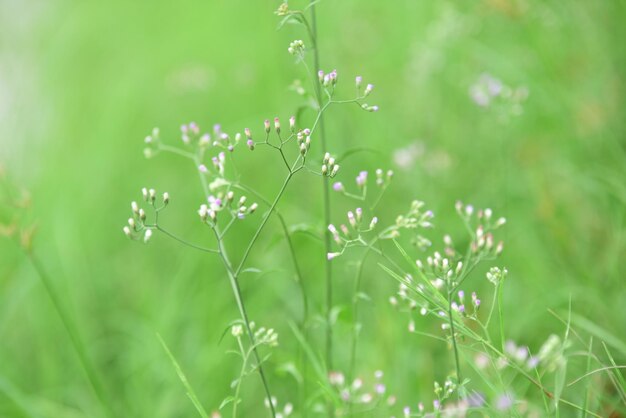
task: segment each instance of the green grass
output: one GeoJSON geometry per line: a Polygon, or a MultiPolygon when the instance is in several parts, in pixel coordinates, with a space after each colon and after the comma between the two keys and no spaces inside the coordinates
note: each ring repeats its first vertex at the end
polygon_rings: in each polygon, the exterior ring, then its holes
{"type": "MultiPolygon", "coordinates": [[[[173,200],[163,223],[194,242],[210,243],[194,212],[202,195],[191,166],[177,156],[142,157],[143,138],[157,125],[166,140],[177,141],[179,124],[194,120],[204,127],[220,122],[230,133],[249,125],[260,132],[263,119],[279,115],[285,122],[301,101],[287,86],[305,75],[285,50],[291,40],[306,37],[298,26],[276,31],[275,1],[94,2],[0,0],[0,162],[15,182],[30,190],[33,204],[30,216],[39,225],[34,248],[81,339],[117,416],[189,417],[197,414],[155,334],[161,334],[205,409],[213,411],[230,392],[230,384],[240,369],[236,357],[227,355],[233,341],[219,338],[238,313],[225,272],[217,258],[189,251],[157,234],[148,247],[128,242],[120,230],[143,186],[169,192],[173,200]]],[[[447,230],[462,234],[464,225],[453,216],[456,199],[488,207],[507,217],[504,255],[497,263],[510,271],[502,291],[506,335],[536,352],[550,334],[564,335],[566,326],[548,312],[550,308],[565,319],[571,299],[571,327],[583,336],[579,350],[585,352],[593,335],[594,350],[604,365],[626,364],[623,311],[626,243],[626,150],[625,31],[626,5],[623,1],[581,1],[486,0],[477,2],[378,2],[323,0],[318,6],[321,67],[338,70],[343,92],[349,94],[355,74],[377,85],[372,99],[382,110],[369,115],[350,107],[339,107],[326,116],[327,141],[337,155],[359,146],[379,151],[356,153],[342,162],[342,181],[348,184],[361,168],[393,167],[393,153],[418,141],[425,150],[409,169],[396,168],[395,180],[380,207],[380,219],[389,222],[414,198],[426,201],[437,215],[433,240],[447,230]],[[511,86],[524,86],[530,91],[521,116],[499,121],[496,110],[479,108],[468,97],[469,86],[485,71],[511,86]]],[[[0,417],[96,417],[103,413],[55,306],[28,259],[8,239],[0,239],[0,417]]],[[[385,369],[389,388],[404,405],[431,400],[433,380],[442,381],[455,367],[445,343],[406,333],[406,320],[387,304],[397,285],[371,258],[361,287],[373,299],[359,306],[363,324],[356,361],[358,374],[385,369]]],[[[290,327],[302,318],[302,305],[287,246],[281,239],[279,219],[273,218],[273,231],[262,234],[248,265],[268,274],[244,274],[240,280],[252,320],[277,328],[282,342],[269,363],[273,369],[294,360],[292,354],[324,357],[303,346],[290,327]]],[[[319,181],[304,177],[295,179],[279,209],[289,224],[311,223],[320,232],[324,227],[319,181]]],[[[313,313],[322,314],[324,306],[323,245],[305,234],[293,234],[313,313]]],[[[260,153],[243,158],[247,181],[268,196],[276,193],[281,174],[260,153]]],[[[349,366],[351,314],[348,308],[337,316],[335,364],[349,366]]],[[[341,262],[334,266],[336,304],[350,307],[354,264],[341,262]]],[[[241,416],[256,416],[263,390],[255,376],[242,384],[241,416]]],[[[291,375],[271,374],[270,384],[281,403],[297,400],[291,375]]],[[[612,394],[583,382],[563,391],[569,400],[587,393],[611,406],[612,394]]],[[[568,361],[566,383],[602,365],[576,356],[568,361]]],[[[256,226],[249,224],[237,228],[241,241],[232,244],[231,253],[241,254],[256,226]]],[[[333,219],[341,217],[354,203],[333,194],[333,219]]],[[[466,285],[484,294],[491,286],[479,272],[466,285]]],[[[417,330],[439,333],[432,320],[418,320],[417,330]]],[[[322,348],[323,326],[312,330],[310,338],[322,348]]],[[[613,369],[611,380],[623,383],[623,373],[613,369]]],[[[561,408],[561,416],[576,416],[574,409],[561,408]]],[[[598,412],[601,406],[590,400],[589,407],[598,412]]]]}

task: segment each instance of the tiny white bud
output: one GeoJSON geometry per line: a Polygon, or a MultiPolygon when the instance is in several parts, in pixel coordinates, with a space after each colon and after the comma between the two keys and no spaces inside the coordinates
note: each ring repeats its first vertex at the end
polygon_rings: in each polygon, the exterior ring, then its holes
{"type": "Polygon", "coordinates": [[[249,211],[250,213],[254,213],[257,209],[258,208],[258,204],[256,202],[254,203],[250,206],[249,211]]]}
{"type": "Polygon", "coordinates": [[[123,227],[123,231],[126,236],[129,237],[131,236],[131,230],[128,226],[124,226],[126,227],[123,227]]]}
{"type": "Polygon", "coordinates": [[[163,202],[166,206],[168,204],[170,200],[169,193],[165,192],[164,192],[162,196],[163,200],[163,202]]]}
{"type": "Polygon", "coordinates": [[[340,168],[341,167],[337,164],[335,164],[331,172],[330,176],[333,177],[337,174],[340,168]]]}
{"type": "Polygon", "coordinates": [[[138,213],[141,220],[144,221],[146,218],[146,214],[144,210],[143,209],[139,209],[139,213],[138,213]]]}
{"type": "Polygon", "coordinates": [[[207,220],[208,212],[208,207],[206,204],[202,204],[200,207],[199,211],[198,209],[198,214],[199,214],[202,221],[206,221],[207,220]]]}
{"type": "Polygon", "coordinates": [[[145,188],[142,188],[142,192],[143,198],[146,202],[148,199],[148,192],[147,188],[143,187],[145,188]]]}
{"type": "Polygon", "coordinates": [[[144,243],[147,243],[150,239],[152,235],[152,231],[151,229],[147,229],[145,232],[144,237],[144,243]]]}
{"type": "Polygon", "coordinates": [[[134,214],[138,214],[139,210],[139,208],[137,202],[133,201],[132,203],[131,201],[131,207],[132,211],[134,214]]]}
{"type": "Polygon", "coordinates": [[[356,220],[354,215],[352,211],[349,211],[347,214],[348,219],[350,224],[352,227],[356,227],[356,220]]]}

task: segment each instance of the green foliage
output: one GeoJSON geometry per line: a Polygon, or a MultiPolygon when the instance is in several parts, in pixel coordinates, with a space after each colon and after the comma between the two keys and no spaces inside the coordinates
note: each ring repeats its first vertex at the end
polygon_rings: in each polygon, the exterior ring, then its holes
{"type": "MultiPolygon", "coordinates": [[[[237,404],[238,416],[262,416],[265,392],[257,374],[261,363],[282,412],[289,401],[298,415],[325,416],[329,410],[361,416],[400,415],[405,404],[415,413],[420,400],[428,406],[453,386],[444,403],[456,403],[458,394],[484,394],[487,403],[475,416],[494,416],[499,396],[513,391],[519,415],[602,416],[625,413],[626,317],[623,312],[626,241],[626,126],[624,2],[506,0],[417,2],[316,1],[318,42],[309,44],[311,5],[292,1],[287,9],[272,16],[279,5],[271,2],[86,2],[0,1],[0,204],[0,417],[136,416],[185,417],[220,409],[226,417],[237,404]],[[282,338],[277,348],[262,347],[256,360],[247,342],[242,349],[223,330],[242,324],[226,271],[195,211],[205,195],[197,183],[197,164],[166,152],[144,161],[142,139],[157,124],[164,143],[175,143],[180,125],[194,119],[205,128],[218,120],[229,133],[248,126],[261,133],[263,119],[294,114],[299,122],[313,127],[320,105],[306,70],[286,50],[295,39],[304,39],[304,60],[312,69],[311,54],[318,51],[323,69],[339,69],[338,97],[353,97],[352,76],[360,74],[376,84],[377,114],[364,114],[356,105],[332,106],[324,121],[328,151],[312,138],[317,166],[324,151],[333,152],[342,168],[333,181],[343,181],[348,193],[331,193],[331,221],[342,220],[358,198],[367,199],[352,181],[361,170],[394,169],[393,180],[378,197],[371,186],[364,216],[377,215],[380,229],[361,233],[333,263],[333,299],[326,307],[325,276],[327,224],[321,201],[322,183],[316,176],[295,176],[237,276],[250,318],[275,328],[282,338]],[[452,313],[452,292],[437,292],[431,277],[423,277],[415,264],[428,244],[440,250],[443,231],[449,232],[463,255],[475,232],[453,210],[457,199],[492,208],[510,221],[501,231],[506,247],[496,264],[509,271],[505,281],[486,274],[496,263],[486,259],[451,287],[485,296],[473,320],[452,313]],[[128,216],[128,204],[146,184],[170,193],[172,201],[148,247],[128,243],[118,227],[128,216]],[[398,400],[392,407],[382,400],[374,410],[343,402],[338,386],[329,383],[329,372],[343,371],[348,385],[359,376],[368,390],[383,381],[372,373],[384,369],[387,393],[398,400]],[[411,307],[388,304],[402,283],[414,291],[418,279],[427,287],[428,316],[411,307]],[[414,198],[435,211],[434,228],[421,230],[416,213],[396,218],[414,198]],[[507,339],[541,359],[538,367],[528,368],[507,352],[507,339]],[[328,322],[333,324],[332,368],[327,361],[325,343],[328,322]],[[453,333],[433,317],[440,310],[451,313],[453,333]],[[186,250],[178,239],[209,251],[186,250]],[[411,236],[394,236],[399,227],[411,229],[411,236]],[[167,335],[169,348],[153,336],[167,335]],[[386,226],[388,234],[371,241],[386,226]]],[[[275,197],[284,179],[285,165],[259,146],[253,153],[237,149],[239,183],[229,183],[239,193],[275,197]]],[[[269,207],[256,197],[261,207],[250,223],[233,223],[225,250],[239,262],[269,207]]]]}

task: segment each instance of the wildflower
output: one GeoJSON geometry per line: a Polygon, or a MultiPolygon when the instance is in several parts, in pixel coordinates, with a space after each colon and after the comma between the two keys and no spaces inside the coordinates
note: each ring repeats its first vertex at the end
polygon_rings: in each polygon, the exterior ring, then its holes
{"type": "Polygon", "coordinates": [[[497,398],[495,403],[496,409],[500,411],[504,411],[509,409],[513,406],[514,400],[514,398],[512,394],[508,393],[504,393],[497,398]]]}
{"type": "Polygon", "coordinates": [[[162,196],[163,201],[164,205],[165,205],[169,204],[170,198],[169,193],[165,192],[164,192],[162,196]]]}
{"type": "Polygon", "coordinates": [[[355,79],[355,84],[357,89],[360,89],[363,80],[361,76],[356,76],[355,79]]]}
{"type": "Polygon", "coordinates": [[[274,127],[277,134],[280,134],[281,130],[281,126],[280,121],[278,117],[275,117],[274,120],[274,127]]]}
{"type": "Polygon", "coordinates": [[[199,171],[202,173],[207,173],[208,171],[207,167],[203,164],[200,164],[198,167],[199,171]]]}
{"type": "Polygon", "coordinates": [[[295,116],[291,116],[289,119],[289,123],[290,129],[292,133],[295,133],[296,127],[295,129],[295,125],[296,119],[295,121],[295,116]]]}
{"type": "Polygon", "coordinates": [[[152,235],[152,231],[151,229],[147,229],[145,232],[144,237],[144,243],[147,243],[150,239],[152,235]]]}
{"type": "Polygon", "coordinates": [[[368,96],[372,91],[374,87],[374,85],[372,84],[367,84],[367,85],[364,91],[364,97],[368,96]]]}
{"type": "Polygon", "coordinates": [[[297,56],[302,56],[305,47],[303,41],[301,40],[295,40],[290,43],[290,44],[288,48],[288,52],[292,55],[297,56]]]}
{"type": "Polygon", "coordinates": [[[340,182],[335,182],[333,185],[333,190],[338,191],[343,191],[345,190],[343,184],[340,182]]]}
{"type": "Polygon", "coordinates": [[[329,383],[332,385],[339,386],[343,386],[345,382],[345,378],[343,374],[341,372],[331,371],[328,376],[329,380],[329,383]]]}
{"type": "Polygon", "coordinates": [[[357,177],[356,178],[356,182],[357,186],[361,188],[364,187],[367,181],[368,172],[366,171],[361,171],[357,177]]]}
{"type": "Polygon", "coordinates": [[[202,221],[206,221],[208,216],[208,207],[205,203],[200,206],[200,210],[199,208],[198,213],[202,221]]]}
{"type": "Polygon", "coordinates": [[[231,334],[236,338],[237,338],[243,335],[243,329],[242,325],[233,325],[233,327],[231,329],[231,334]]]}
{"type": "Polygon", "coordinates": [[[248,139],[246,142],[247,147],[252,151],[254,150],[255,146],[255,144],[253,140],[252,139],[248,139]]]}
{"type": "Polygon", "coordinates": [[[327,260],[329,260],[329,261],[341,255],[341,253],[336,252],[332,252],[327,254],[327,260]]]}
{"type": "Polygon", "coordinates": [[[132,236],[131,235],[131,230],[128,226],[124,226],[123,229],[124,234],[128,237],[132,236]]]}
{"type": "Polygon", "coordinates": [[[373,217],[370,223],[369,228],[372,229],[374,228],[378,221],[378,219],[375,215],[375,217],[373,217]]]}

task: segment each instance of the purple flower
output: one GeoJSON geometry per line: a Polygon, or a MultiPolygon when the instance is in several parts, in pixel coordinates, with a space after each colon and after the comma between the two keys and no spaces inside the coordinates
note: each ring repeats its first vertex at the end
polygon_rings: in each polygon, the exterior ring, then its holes
{"type": "Polygon", "coordinates": [[[495,404],[497,410],[504,411],[510,409],[513,405],[514,401],[514,398],[512,394],[508,393],[504,393],[497,398],[495,404]]]}

